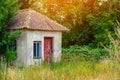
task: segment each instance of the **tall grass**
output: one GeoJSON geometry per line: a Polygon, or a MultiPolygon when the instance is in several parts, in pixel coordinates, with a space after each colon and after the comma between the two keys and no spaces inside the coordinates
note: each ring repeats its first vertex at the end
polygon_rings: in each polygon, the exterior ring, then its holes
{"type": "Polygon", "coordinates": [[[53,69],[51,65],[34,66],[29,67],[25,68],[18,68],[17,72],[15,67],[13,68],[7,68],[7,73],[6,75],[2,74],[0,74],[3,77],[1,78],[0,79],[1,80],[118,80],[120,79],[119,72],[115,69],[114,69],[107,64],[103,63],[96,63],[94,67],[92,67],[92,65],[88,62],[83,62],[79,63],[71,62],[71,63],[64,65],[66,64],[58,65],[61,63],[57,64],[54,64],[54,68],[53,69]]]}
{"type": "Polygon", "coordinates": [[[115,62],[119,63],[120,61],[120,24],[117,20],[117,27],[115,28],[115,32],[117,36],[117,38],[115,40],[109,33],[110,43],[111,43],[109,48],[106,48],[106,50],[108,50],[110,54],[110,60],[112,60],[112,62],[117,63],[115,62]]]}

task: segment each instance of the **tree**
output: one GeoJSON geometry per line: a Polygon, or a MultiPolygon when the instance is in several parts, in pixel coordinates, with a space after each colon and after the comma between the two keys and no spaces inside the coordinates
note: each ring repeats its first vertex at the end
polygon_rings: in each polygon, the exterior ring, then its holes
{"type": "Polygon", "coordinates": [[[105,46],[109,46],[109,43],[110,41],[108,37],[108,32],[109,34],[110,32],[115,39],[114,27],[115,29],[116,20],[120,20],[120,12],[116,11],[119,10],[120,4],[120,3],[116,2],[120,0],[113,1],[115,0],[109,0],[107,1],[102,3],[102,5],[97,5],[95,8],[95,9],[94,13],[91,13],[87,15],[87,19],[89,23],[88,22],[89,26],[90,28],[91,26],[94,39],[93,42],[94,47],[100,47],[101,45],[101,43],[105,45],[105,46]]]}
{"type": "Polygon", "coordinates": [[[19,32],[18,31],[14,32],[10,32],[9,34],[7,29],[9,25],[13,20],[14,19],[16,14],[17,14],[19,9],[18,0],[1,0],[0,3],[0,55],[6,55],[7,58],[7,46],[12,44],[18,36],[19,34],[19,32]]]}
{"type": "Polygon", "coordinates": [[[36,0],[19,0],[19,2],[21,5],[21,9],[24,9],[32,7],[31,6],[35,1],[36,0]]]}

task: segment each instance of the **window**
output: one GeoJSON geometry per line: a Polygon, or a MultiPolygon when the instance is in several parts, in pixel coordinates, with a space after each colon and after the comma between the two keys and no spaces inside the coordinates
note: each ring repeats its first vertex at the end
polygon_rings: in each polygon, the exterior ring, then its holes
{"type": "Polygon", "coordinates": [[[34,44],[33,54],[33,58],[38,59],[42,58],[41,57],[41,42],[39,41],[34,41],[33,46],[34,44]]]}
{"type": "Polygon", "coordinates": [[[14,41],[14,43],[8,46],[8,49],[14,51],[16,51],[16,41],[14,41]]]}

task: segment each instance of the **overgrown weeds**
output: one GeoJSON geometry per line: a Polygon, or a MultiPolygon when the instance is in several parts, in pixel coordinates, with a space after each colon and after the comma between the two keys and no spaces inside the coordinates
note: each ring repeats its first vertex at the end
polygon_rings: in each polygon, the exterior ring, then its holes
{"type": "Polygon", "coordinates": [[[114,69],[111,67],[110,67],[108,63],[96,63],[93,68],[92,64],[89,62],[81,62],[79,63],[71,62],[69,63],[65,64],[67,65],[54,64],[54,66],[49,65],[45,64],[47,65],[36,66],[32,66],[23,68],[10,67],[3,70],[7,70],[7,74],[5,75],[3,75],[3,72],[0,72],[1,73],[0,76],[2,76],[1,80],[116,80],[120,79],[119,73],[118,70],[114,69]]]}

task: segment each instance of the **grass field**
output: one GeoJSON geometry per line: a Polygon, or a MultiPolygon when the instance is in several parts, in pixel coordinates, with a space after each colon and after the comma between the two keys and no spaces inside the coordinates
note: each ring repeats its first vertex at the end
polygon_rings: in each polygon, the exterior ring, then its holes
{"type": "Polygon", "coordinates": [[[99,63],[97,63],[93,64],[95,63],[85,62],[71,62],[66,64],[66,63],[61,62],[59,63],[54,64],[54,63],[50,65],[45,64],[37,66],[32,66],[24,68],[12,67],[6,68],[4,64],[3,70],[2,68],[0,71],[0,80],[120,80],[120,69],[118,64],[115,65],[111,63],[104,63],[106,62],[102,63],[103,62],[99,63]]]}

